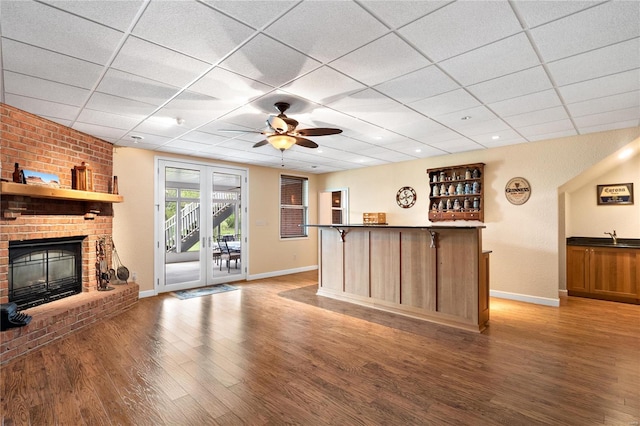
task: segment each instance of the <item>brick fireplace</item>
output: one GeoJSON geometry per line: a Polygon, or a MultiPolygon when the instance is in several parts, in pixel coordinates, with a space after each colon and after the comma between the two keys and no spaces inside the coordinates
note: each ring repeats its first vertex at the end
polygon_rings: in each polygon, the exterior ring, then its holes
{"type": "MultiPolygon", "coordinates": [[[[95,271],[96,257],[95,247],[99,238],[112,235],[113,213],[112,203],[78,200],[62,200],[1,194],[0,202],[0,304],[9,302],[8,282],[9,242],[53,238],[82,237],[82,294],[70,297],[27,310],[33,317],[32,323],[27,326],[4,331],[0,336],[0,363],[4,363],[21,354],[37,348],[64,335],[60,330],[64,329],[69,332],[130,307],[137,300],[138,286],[132,283],[121,286],[110,292],[97,292],[95,271]],[[91,211],[99,214],[86,214],[91,211]]],[[[11,181],[15,163],[19,163],[20,168],[58,175],[61,188],[71,189],[72,185],[72,170],[84,161],[92,168],[94,192],[109,193],[112,178],[113,145],[109,143],[56,123],[4,104],[0,104],[1,119],[0,150],[1,179],[11,181]]]]}

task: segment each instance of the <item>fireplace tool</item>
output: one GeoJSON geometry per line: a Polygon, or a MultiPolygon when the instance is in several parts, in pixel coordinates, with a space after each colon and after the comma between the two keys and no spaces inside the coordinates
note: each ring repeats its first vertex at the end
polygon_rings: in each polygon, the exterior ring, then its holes
{"type": "Polygon", "coordinates": [[[114,290],[114,287],[110,287],[109,284],[110,279],[108,271],[108,263],[106,257],[105,240],[106,239],[102,238],[96,241],[96,271],[97,289],[100,291],[105,291],[114,290]]]}
{"type": "Polygon", "coordinates": [[[119,280],[124,282],[128,285],[128,279],[130,275],[128,268],[123,265],[120,259],[116,249],[115,244],[112,238],[111,242],[112,248],[112,260],[116,269],[116,275],[119,280]]]}

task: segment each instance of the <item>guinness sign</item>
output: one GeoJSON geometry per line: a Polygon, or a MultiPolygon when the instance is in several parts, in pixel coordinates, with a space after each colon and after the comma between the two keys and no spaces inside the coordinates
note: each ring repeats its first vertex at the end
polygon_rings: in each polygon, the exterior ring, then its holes
{"type": "Polygon", "coordinates": [[[505,187],[505,196],[509,202],[515,205],[521,205],[527,202],[530,196],[531,192],[531,188],[529,182],[525,179],[521,177],[516,177],[509,180],[505,187]]]}

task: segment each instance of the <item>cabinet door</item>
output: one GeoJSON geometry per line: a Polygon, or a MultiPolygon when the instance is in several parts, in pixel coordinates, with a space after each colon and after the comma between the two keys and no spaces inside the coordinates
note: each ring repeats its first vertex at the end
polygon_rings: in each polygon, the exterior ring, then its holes
{"type": "Polygon", "coordinates": [[[637,269],[640,265],[640,250],[629,249],[599,248],[590,248],[590,271],[591,291],[596,294],[635,298],[638,298],[640,287],[640,276],[637,269]]]}
{"type": "Polygon", "coordinates": [[[589,248],[581,246],[567,246],[566,269],[567,283],[566,281],[567,290],[570,291],[589,292],[589,281],[588,277],[589,271],[589,248]]]}

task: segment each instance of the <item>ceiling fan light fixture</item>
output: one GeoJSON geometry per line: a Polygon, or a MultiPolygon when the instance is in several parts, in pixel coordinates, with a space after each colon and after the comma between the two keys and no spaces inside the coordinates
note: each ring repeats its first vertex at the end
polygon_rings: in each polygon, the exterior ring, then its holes
{"type": "Polygon", "coordinates": [[[275,148],[281,151],[287,150],[293,146],[296,142],[296,138],[288,135],[277,134],[275,135],[271,135],[267,137],[268,142],[275,148]]]}

